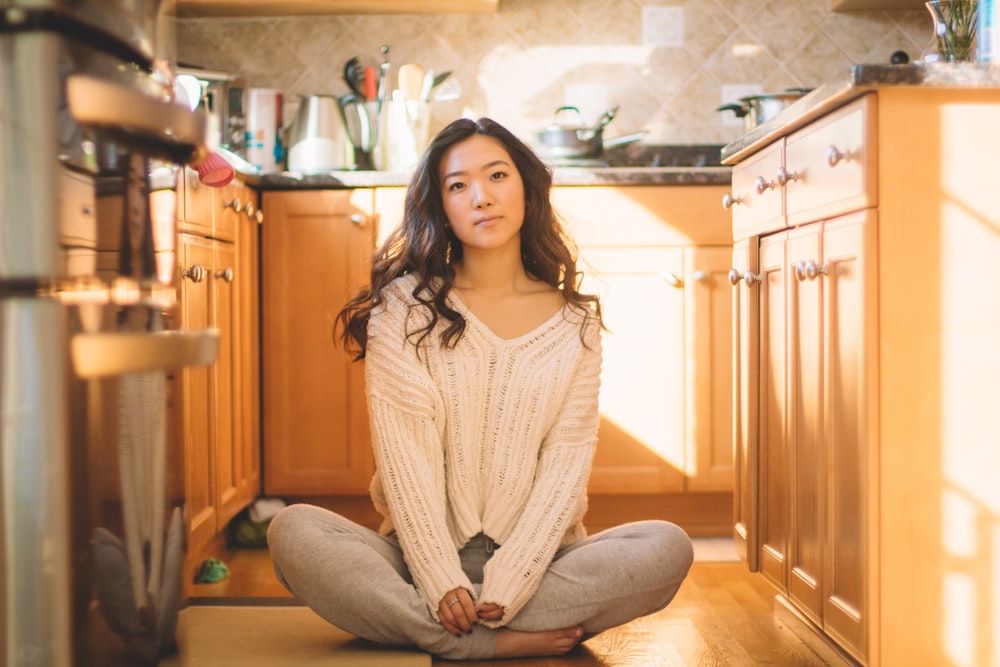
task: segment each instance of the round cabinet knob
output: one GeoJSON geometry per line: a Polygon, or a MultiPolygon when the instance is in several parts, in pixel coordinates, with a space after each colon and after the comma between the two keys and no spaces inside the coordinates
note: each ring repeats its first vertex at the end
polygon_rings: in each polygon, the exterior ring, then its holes
{"type": "Polygon", "coordinates": [[[262,210],[258,209],[255,213],[254,218],[258,225],[262,224],[264,220],[264,215],[262,210]]]}
{"type": "Polygon", "coordinates": [[[743,275],[739,270],[735,268],[731,268],[728,274],[728,280],[732,286],[737,286],[742,279],[743,275]]]}
{"type": "Polygon", "coordinates": [[[225,269],[216,272],[215,275],[216,278],[220,278],[228,283],[232,283],[234,279],[234,272],[232,268],[226,267],[225,269]]]}
{"type": "Polygon", "coordinates": [[[692,279],[697,282],[705,282],[708,278],[708,273],[704,271],[700,270],[695,270],[692,275],[692,279]]]}
{"type": "Polygon", "coordinates": [[[726,193],[722,199],[722,203],[723,207],[727,210],[731,209],[734,205],[742,203],[742,198],[737,197],[730,193],[726,193]]]}
{"type": "Polygon", "coordinates": [[[350,217],[351,222],[352,222],[358,226],[364,226],[367,221],[366,216],[360,213],[353,213],[350,217]]]}
{"type": "Polygon", "coordinates": [[[837,166],[841,161],[848,162],[853,158],[851,151],[841,152],[835,145],[830,145],[826,150],[826,161],[831,168],[837,166]]]}
{"type": "Polygon", "coordinates": [[[773,188],[776,185],[772,182],[768,181],[762,176],[758,176],[755,180],[755,189],[758,195],[762,195],[766,191],[773,188]]]}
{"type": "Polygon", "coordinates": [[[202,265],[196,264],[184,270],[182,275],[195,283],[198,283],[203,281],[205,277],[205,270],[202,265]]]}
{"type": "Polygon", "coordinates": [[[805,275],[807,279],[812,280],[816,279],[819,275],[826,275],[827,271],[827,267],[810,260],[805,263],[805,275]]]}
{"type": "Polygon", "coordinates": [[[230,201],[222,203],[224,208],[232,208],[237,214],[243,210],[243,205],[239,197],[235,197],[230,201]]]}
{"type": "Polygon", "coordinates": [[[746,271],[743,275],[743,279],[747,286],[748,287],[752,287],[758,284],[761,280],[760,276],[749,271],[746,271]]]}
{"type": "Polygon", "coordinates": [[[785,187],[789,182],[799,180],[799,174],[793,172],[789,172],[784,166],[778,168],[776,175],[776,182],[781,187],[785,187]]]}
{"type": "Polygon", "coordinates": [[[255,207],[251,202],[247,202],[243,208],[243,212],[252,220],[254,216],[256,211],[255,207]]]}
{"type": "Polygon", "coordinates": [[[799,261],[794,264],[793,267],[794,274],[797,280],[800,282],[804,281],[806,279],[805,272],[805,262],[799,261]]]}

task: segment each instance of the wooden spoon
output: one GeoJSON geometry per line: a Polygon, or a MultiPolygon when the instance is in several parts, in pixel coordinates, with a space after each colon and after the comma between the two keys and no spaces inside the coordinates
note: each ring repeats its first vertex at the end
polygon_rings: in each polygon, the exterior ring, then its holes
{"type": "Polygon", "coordinates": [[[410,63],[402,65],[399,69],[398,76],[399,89],[402,93],[404,98],[409,101],[416,101],[420,99],[424,76],[424,69],[419,65],[410,63]]]}

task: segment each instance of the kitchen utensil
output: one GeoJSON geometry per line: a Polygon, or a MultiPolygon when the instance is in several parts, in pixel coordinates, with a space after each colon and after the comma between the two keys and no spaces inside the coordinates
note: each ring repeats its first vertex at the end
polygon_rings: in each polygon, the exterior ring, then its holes
{"type": "Polygon", "coordinates": [[[350,143],[353,147],[354,161],[354,168],[361,170],[370,170],[374,169],[371,152],[375,145],[375,136],[376,128],[369,110],[376,102],[363,102],[350,94],[344,96],[339,99],[340,108],[343,114],[350,143]]]}
{"type": "Polygon", "coordinates": [[[436,102],[449,101],[461,98],[462,89],[458,78],[449,78],[452,72],[448,71],[435,77],[435,82],[432,88],[431,100],[436,102]]]}
{"type": "Polygon", "coordinates": [[[434,86],[435,70],[433,69],[428,69],[425,73],[421,87],[419,99],[424,102],[429,101],[431,92],[434,86]]]}
{"type": "Polygon", "coordinates": [[[740,98],[739,103],[731,103],[718,107],[716,111],[733,111],[737,117],[744,118],[744,129],[747,133],[759,125],[772,119],[788,106],[811,91],[809,88],[790,88],[782,93],[761,94],[740,98]]]}
{"type": "Polygon", "coordinates": [[[389,80],[391,66],[389,60],[389,54],[390,46],[384,45],[380,48],[383,55],[383,61],[380,66],[380,73],[378,87],[378,106],[380,114],[383,108],[388,102],[391,88],[389,80]]]}
{"type": "Polygon", "coordinates": [[[349,163],[347,135],[344,116],[339,98],[327,95],[301,95],[299,107],[291,128],[289,140],[288,170],[306,173],[316,173],[345,168],[349,163]]]}
{"type": "Polygon", "coordinates": [[[425,74],[423,69],[420,65],[409,63],[400,66],[398,74],[398,88],[403,94],[404,99],[410,101],[416,101],[420,99],[425,74]]]}
{"type": "Polygon", "coordinates": [[[364,67],[363,84],[364,100],[372,100],[376,99],[378,82],[375,72],[375,68],[371,66],[364,67]]]}
{"type": "Polygon", "coordinates": [[[364,98],[364,92],[362,86],[362,82],[364,75],[364,69],[360,66],[360,61],[358,57],[351,57],[345,64],[343,70],[343,79],[352,93],[359,98],[364,98]]]}
{"type": "Polygon", "coordinates": [[[593,127],[588,127],[584,122],[578,108],[573,106],[563,106],[556,109],[552,122],[537,135],[539,152],[545,157],[563,159],[595,158],[600,156],[604,148],[603,131],[615,116],[619,108],[616,104],[603,114],[593,127]]]}

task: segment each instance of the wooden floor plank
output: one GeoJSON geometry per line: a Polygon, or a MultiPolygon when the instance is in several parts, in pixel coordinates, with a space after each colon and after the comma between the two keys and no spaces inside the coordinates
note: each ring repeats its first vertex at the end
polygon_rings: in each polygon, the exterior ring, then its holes
{"type": "MultiPolygon", "coordinates": [[[[674,601],[664,610],[593,637],[567,655],[556,658],[523,659],[509,662],[517,667],[735,667],[764,665],[809,667],[820,666],[846,667],[852,664],[827,646],[814,630],[787,612],[776,600],[775,589],[760,576],[748,572],[741,562],[696,562],[674,601]]],[[[239,550],[226,555],[230,576],[219,583],[193,586],[194,595],[201,598],[280,598],[287,601],[290,596],[276,580],[267,550],[239,550]]],[[[501,661],[459,663],[435,659],[432,663],[437,666],[462,664],[468,667],[497,667],[501,661]]]]}

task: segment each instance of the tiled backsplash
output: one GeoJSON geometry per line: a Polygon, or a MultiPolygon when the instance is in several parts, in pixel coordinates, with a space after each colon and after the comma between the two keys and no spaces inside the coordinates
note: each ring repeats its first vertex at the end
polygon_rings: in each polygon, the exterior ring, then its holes
{"type": "Polygon", "coordinates": [[[392,65],[414,62],[440,72],[450,69],[461,88],[460,99],[432,103],[432,132],[460,115],[491,116],[528,141],[550,121],[557,106],[576,103],[591,121],[612,104],[621,105],[617,116],[603,133],[606,139],[648,129],[648,144],[728,143],[742,134],[742,123],[730,112],[716,112],[717,107],[749,92],[779,92],[791,87],[815,87],[843,73],[854,63],[888,63],[892,52],[903,49],[914,61],[930,41],[932,23],[925,11],[831,12],[828,0],[501,0],[496,15],[350,15],[266,18],[190,18],[177,20],[178,61],[240,74],[251,87],[278,88],[286,93],[286,119],[290,119],[299,94],[344,94],[348,90],[340,75],[345,61],[355,55],[371,66],[381,62],[380,45],[389,44],[392,65]]]}

